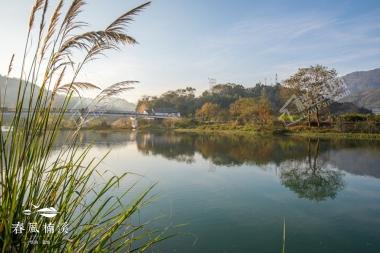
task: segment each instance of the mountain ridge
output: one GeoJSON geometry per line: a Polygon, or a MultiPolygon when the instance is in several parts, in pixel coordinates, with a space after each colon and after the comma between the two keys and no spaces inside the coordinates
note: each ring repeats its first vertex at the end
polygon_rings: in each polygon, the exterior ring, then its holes
{"type": "MultiPolygon", "coordinates": [[[[0,75],[0,89],[1,95],[3,100],[5,92],[6,91],[5,107],[12,108],[16,107],[17,96],[19,84],[19,78],[9,78],[6,89],[5,88],[5,83],[6,77],[0,75]]],[[[111,97],[109,102],[107,105],[107,110],[120,111],[134,111],[137,106],[133,103],[127,101],[127,100],[117,97],[111,97]]],[[[80,107],[85,107],[94,102],[92,98],[85,97],[81,97],[73,96],[69,104],[68,105],[68,109],[76,108],[79,104],[80,107]]],[[[56,100],[56,105],[58,106],[62,104],[65,96],[57,94],[56,100]]],[[[36,93],[40,91],[40,86],[34,85],[36,93]]],[[[32,85],[29,85],[29,88],[27,88],[27,91],[30,95],[32,85]]],[[[23,102],[25,107],[29,101],[29,100],[23,102]]],[[[25,96],[28,98],[28,95],[25,96]]]]}
{"type": "Polygon", "coordinates": [[[380,67],[375,69],[366,71],[356,71],[343,76],[343,79],[351,92],[351,94],[343,99],[342,98],[342,102],[351,102],[358,106],[366,108],[372,110],[380,108],[380,67]]]}

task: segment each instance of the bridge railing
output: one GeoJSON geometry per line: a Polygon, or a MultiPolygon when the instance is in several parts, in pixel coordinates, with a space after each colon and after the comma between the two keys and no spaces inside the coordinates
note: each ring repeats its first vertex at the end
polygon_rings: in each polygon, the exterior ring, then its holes
{"type": "MultiPolygon", "coordinates": [[[[91,116],[92,114],[95,115],[99,116],[104,115],[113,115],[132,116],[136,117],[155,118],[179,118],[181,117],[175,114],[171,114],[165,115],[161,113],[159,114],[151,114],[141,113],[134,111],[127,111],[105,110],[98,110],[88,111],[81,109],[68,109],[64,112],[67,114],[86,114],[91,116]]],[[[12,108],[2,107],[0,111],[4,113],[14,113],[16,110],[16,108],[12,108]]],[[[51,112],[52,113],[61,113],[61,109],[53,108],[52,107],[51,112]]],[[[21,112],[23,113],[27,113],[30,111],[27,109],[22,109],[21,112]]]]}

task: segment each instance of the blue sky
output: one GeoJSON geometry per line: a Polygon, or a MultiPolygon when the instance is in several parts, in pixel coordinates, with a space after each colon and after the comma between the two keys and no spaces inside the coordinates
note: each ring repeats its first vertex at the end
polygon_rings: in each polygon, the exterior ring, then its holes
{"type": "MultiPolygon", "coordinates": [[[[272,83],[277,72],[280,80],[285,79],[299,68],[315,64],[321,64],[335,68],[341,75],[358,70],[367,70],[380,67],[380,1],[359,1],[345,0],[323,1],[267,0],[263,1],[245,0],[153,0],[152,5],[142,13],[130,27],[130,33],[139,41],[139,45],[127,48],[120,52],[112,52],[107,58],[90,65],[84,71],[81,78],[98,84],[104,87],[120,80],[138,80],[142,82],[134,90],[123,96],[131,101],[135,101],[144,94],[151,95],[159,94],[167,90],[188,86],[194,87],[200,92],[208,88],[208,77],[216,78],[219,83],[234,82],[248,86],[252,86],[259,81],[272,83]]],[[[2,33],[0,47],[0,73],[5,73],[9,59],[12,53],[20,54],[25,33],[25,26],[33,0],[1,0],[0,5],[0,29],[2,33]]],[[[124,11],[143,2],[136,0],[87,0],[88,4],[81,17],[94,28],[102,28],[124,11]]]]}

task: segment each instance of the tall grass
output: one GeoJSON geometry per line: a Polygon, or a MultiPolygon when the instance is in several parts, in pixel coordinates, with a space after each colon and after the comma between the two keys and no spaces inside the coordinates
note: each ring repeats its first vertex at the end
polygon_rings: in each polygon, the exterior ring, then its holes
{"type": "MultiPolygon", "coordinates": [[[[1,188],[0,197],[1,207],[0,244],[1,252],[90,252],[145,251],[166,237],[160,232],[148,231],[143,223],[133,224],[133,218],[140,208],[151,201],[150,192],[153,186],[143,192],[133,201],[124,204],[127,195],[134,185],[117,196],[111,196],[115,189],[127,174],[113,177],[100,186],[95,187],[93,178],[101,161],[88,157],[91,147],[80,149],[75,135],[68,139],[65,146],[60,148],[57,155],[52,158],[53,148],[61,122],[73,93],[85,89],[98,87],[87,82],[77,80],[79,74],[85,65],[110,50],[118,49],[123,45],[135,44],[136,40],[127,34],[127,26],[137,14],[150,4],[150,1],[123,14],[103,30],[81,32],[87,25],[77,19],[85,4],[84,0],[72,0],[66,7],[63,0],[59,0],[50,12],[49,0],[36,0],[32,8],[29,20],[24,51],[21,62],[21,68],[16,110],[10,124],[10,131],[1,131],[0,138],[0,180],[1,188]],[[35,213],[41,207],[53,207],[58,210],[57,216],[50,219],[35,213]],[[25,230],[20,234],[15,234],[11,224],[23,224],[25,230]],[[55,224],[55,233],[44,232],[44,225],[49,223],[55,224]],[[36,223],[39,233],[32,233],[29,229],[30,223],[36,223]],[[64,95],[64,101],[57,104],[57,94],[64,95]],[[34,237],[38,240],[37,244],[29,243],[34,237]],[[30,210],[32,214],[27,216],[24,210],[30,210]],[[37,90],[33,84],[39,85],[41,89],[37,90]],[[64,224],[68,225],[66,232],[64,224]]],[[[102,91],[99,96],[102,99],[126,90],[130,82],[121,82],[102,91]]],[[[0,105],[5,106],[6,94],[0,94],[0,105]]],[[[0,127],[4,126],[3,112],[0,114],[0,127]]],[[[9,66],[8,77],[12,71],[13,56],[9,66]]]]}
{"type": "Polygon", "coordinates": [[[282,247],[282,251],[280,252],[285,253],[285,249],[286,237],[286,228],[285,219],[284,217],[283,226],[283,238],[282,247]]]}

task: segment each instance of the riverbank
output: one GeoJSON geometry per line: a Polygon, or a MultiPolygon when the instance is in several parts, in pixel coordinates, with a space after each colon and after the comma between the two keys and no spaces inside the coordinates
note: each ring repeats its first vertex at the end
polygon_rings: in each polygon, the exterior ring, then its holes
{"type": "Polygon", "coordinates": [[[288,135],[294,136],[298,136],[316,138],[327,138],[332,139],[330,138],[351,139],[359,139],[372,140],[376,140],[380,141],[380,134],[374,133],[352,133],[332,132],[311,132],[313,131],[307,132],[308,131],[304,132],[289,132],[288,135]]]}
{"type": "MultiPolygon", "coordinates": [[[[299,136],[313,138],[332,138],[380,140],[380,133],[351,132],[347,131],[342,131],[332,128],[321,128],[300,126],[287,128],[280,124],[265,126],[256,126],[249,124],[242,125],[231,123],[196,124],[191,124],[191,122],[166,122],[161,122],[141,121],[137,129],[140,131],[171,131],[180,132],[203,133],[213,133],[239,135],[252,136],[299,136]]],[[[82,128],[84,130],[100,130],[111,131],[133,130],[132,126],[129,120],[125,119],[120,119],[112,121],[101,119],[95,119],[86,123],[82,128]]],[[[65,120],[62,125],[62,130],[69,130],[76,129],[74,122],[65,120]]]]}
{"type": "Polygon", "coordinates": [[[380,134],[374,133],[359,133],[339,132],[332,130],[327,129],[321,130],[310,130],[296,131],[289,129],[281,128],[283,129],[264,129],[258,130],[253,129],[249,130],[237,129],[211,129],[203,128],[205,129],[197,128],[179,128],[174,130],[175,132],[208,133],[234,134],[238,135],[261,136],[296,136],[312,138],[347,139],[380,140],[380,134]]]}

